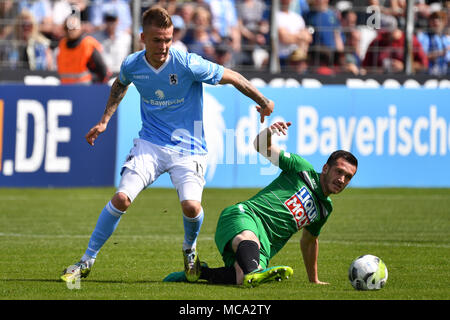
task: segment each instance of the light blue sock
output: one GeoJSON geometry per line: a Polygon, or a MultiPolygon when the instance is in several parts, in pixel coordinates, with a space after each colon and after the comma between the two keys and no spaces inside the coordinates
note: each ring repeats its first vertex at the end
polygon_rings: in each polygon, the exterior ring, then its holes
{"type": "Polygon", "coordinates": [[[125,213],[117,209],[109,201],[100,214],[95,228],[91,236],[85,255],[89,256],[95,259],[97,255],[101,248],[108,239],[112,234],[116,228],[120,220],[121,216],[125,213]]]}
{"type": "Polygon", "coordinates": [[[202,222],[203,224],[204,215],[203,208],[201,211],[196,217],[192,218],[186,217],[183,213],[183,221],[185,234],[184,239],[183,246],[183,250],[190,249],[196,246],[197,238],[201,228],[202,222]]]}

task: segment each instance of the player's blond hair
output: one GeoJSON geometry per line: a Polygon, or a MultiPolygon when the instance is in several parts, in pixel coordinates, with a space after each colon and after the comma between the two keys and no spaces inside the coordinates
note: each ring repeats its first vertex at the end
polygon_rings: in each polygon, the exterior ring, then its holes
{"type": "Polygon", "coordinates": [[[153,6],[145,11],[143,14],[142,19],[142,25],[144,29],[147,26],[156,26],[156,27],[165,29],[170,27],[173,26],[171,18],[169,14],[163,7],[159,6],[153,6]]]}

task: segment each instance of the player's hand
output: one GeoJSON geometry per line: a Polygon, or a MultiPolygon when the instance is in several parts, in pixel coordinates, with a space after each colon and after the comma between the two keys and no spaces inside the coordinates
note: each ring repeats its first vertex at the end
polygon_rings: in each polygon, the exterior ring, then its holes
{"type": "Polygon", "coordinates": [[[85,138],[88,143],[92,146],[94,145],[94,142],[100,134],[106,130],[106,126],[108,126],[104,123],[99,123],[89,130],[90,131],[86,134],[85,138]]]}
{"type": "Polygon", "coordinates": [[[260,106],[256,106],[257,111],[260,113],[260,122],[263,123],[264,121],[265,116],[269,116],[273,111],[274,107],[274,102],[271,100],[270,99],[268,105],[264,108],[263,108],[260,106]]]}
{"type": "Polygon", "coordinates": [[[281,134],[286,135],[288,128],[291,124],[291,122],[287,122],[279,121],[280,122],[273,123],[269,128],[270,134],[274,135],[272,134],[276,133],[279,137],[281,134]]]}

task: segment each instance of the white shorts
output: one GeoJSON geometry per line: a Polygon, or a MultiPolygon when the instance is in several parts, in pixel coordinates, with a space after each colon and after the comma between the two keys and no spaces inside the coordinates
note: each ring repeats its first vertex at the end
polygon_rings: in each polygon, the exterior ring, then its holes
{"type": "Polygon", "coordinates": [[[204,173],[206,169],[206,155],[196,155],[182,156],[180,153],[166,147],[159,146],[142,139],[134,139],[134,146],[130,151],[122,168],[121,175],[122,175],[117,192],[124,192],[132,202],[142,190],[153,183],[161,174],[168,172],[170,176],[172,183],[177,191],[180,202],[186,200],[195,200],[201,202],[203,189],[205,184],[204,173]]]}

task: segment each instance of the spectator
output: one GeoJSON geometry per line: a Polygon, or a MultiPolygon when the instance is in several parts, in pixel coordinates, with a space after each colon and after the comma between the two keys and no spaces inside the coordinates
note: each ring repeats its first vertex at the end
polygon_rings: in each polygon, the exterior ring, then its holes
{"type": "Polygon", "coordinates": [[[170,15],[174,15],[176,11],[177,5],[178,0],[156,0],[153,5],[157,5],[163,7],[169,14],[170,15]]]}
{"type": "Polygon", "coordinates": [[[173,34],[172,47],[175,48],[185,51],[188,51],[187,47],[183,41],[182,40],[185,34],[186,30],[185,24],[182,17],[178,15],[173,15],[171,18],[173,25],[174,29],[173,34]]]}
{"type": "Polygon", "coordinates": [[[215,61],[215,51],[214,46],[219,43],[220,43],[221,39],[215,34],[211,32],[211,15],[209,11],[202,6],[196,8],[193,19],[194,29],[189,30],[187,35],[185,39],[185,42],[190,52],[196,53],[206,59],[213,61],[215,61]]]}
{"type": "MultiPolygon", "coordinates": [[[[382,5],[387,1],[383,0],[381,5],[380,0],[368,0],[368,6],[369,6],[373,7],[379,16],[380,24],[383,25],[391,25],[395,24],[398,25],[398,21],[395,15],[392,14],[395,12],[399,12],[399,8],[398,3],[393,4],[393,8],[387,8],[382,5]]],[[[366,12],[366,17],[365,22],[367,22],[369,17],[375,12],[373,10],[369,13],[366,12]]]]}
{"type": "Polygon", "coordinates": [[[360,46],[361,34],[359,30],[355,28],[349,33],[347,33],[345,46],[343,72],[349,73],[349,72],[355,75],[366,75],[366,70],[362,66],[362,58],[360,46]]]}
{"type": "MultiPolygon", "coordinates": [[[[383,25],[383,20],[382,20],[381,28],[376,37],[369,46],[362,64],[368,71],[395,73],[402,72],[404,69],[404,48],[405,36],[403,31],[398,28],[396,22],[391,25],[383,25]]],[[[421,45],[416,36],[413,36],[413,43],[412,53],[413,57],[413,72],[419,73],[428,70],[428,59],[421,45]]]]}
{"type": "Polygon", "coordinates": [[[9,34],[13,33],[13,23],[14,19],[18,16],[19,10],[18,3],[13,0],[2,0],[0,3],[0,40],[7,38],[9,34]]]}
{"type": "Polygon", "coordinates": [[[307,53],[309,45],[312,39],[311,35],[306,28],[303,18],[298,14],[288,9],[292,0],[280,0],[280,10],[277,14],[276,17],[278,29],[279,47],[279,57],[281,66],[287,66],[289,57],[295,50],[300,49],[307,53]]]}
{"type": "Polygon", "coordinates": [[[216,46],[215,51],[215,62],[228,68],[233,67],[234,67],[234,63],[232,55],[232,49],[229,45],[224,42],[216,46]]]}
{"type": "Polygon", "coordinates": [[[12,33],[7,38],[8,41],[0,47],[0,55],[1,65],[8,68],[16,69],[39,70],[49,70],[53,68],[52,54],[49,47],[50,41],[39,32],[39,29],[35,19],[31,12],[24,10],[17,16],[14,24],[12,33]]]}
{"type": "Polygon", "coordinates": [[[419,32],[424,31],[424,29],[428,28],[428,20],[431,14],[437,11],[443,11],[446,13],[447,19],[444,24],[448,27],[450,27],[450,1],[446,0],[447,1],[439,0],[416,0],[414,8],[415,15],[414,19],[415,25],[415,29],[419,32]]]}
{"type": "Polygon", "coordinates": [[[323,46],[312,47],[312,51],[311,49],[309,58],[310,60],[309,64],[312,68],[313,72],[319,75],[324,75],[328,76],[335,75],[335,70],[333,62],[334,58],[335,51],[334,51],[327,47],[323,46]]]}
{"type": "Polygon", "coordinates": [[[104,12],[104,29],[93,34],[93,37],[97,39],[103,48],[101,54],[106,65],[111,72],[119,72],[121,64],[127,55],[131,53],[131,34],[124,31],[118,30],[118,14],[115,10],[104,12]]]}
{"type": "Polygon", "coordinates": [[[89,12],[89,17],[90,21],[96,30],[102,30],[103,18],[104,13],[109,11],[114,10],[118,13],[118,31],[125,31],[131,33],[132,20],[130,6],[128,0],[91,0],[91,4],[89,12]]]}
{"type": "Polygon", "coordinates": [[[58,0],[53,3],[53,39],[58,42],[64,35],[64,22],[67,17],[72,14],[80,14],[81,24],[83,32],[90,33],[94,31],[93,26],[89,21],[89,15],[88,0],[58,0]]]}
{"type": "Polygon", "coordinates": [[[324,46],[333,51],[337,51],[342,52],[344,49],[341,33],[341,28],[339,20],[335,12],[329,8],[329,0],[313,0],[314,5],[311,11],[307,14],[306,23],[314,28],[313,45],[316,46],[324,46]]]}
{"type": "Polygon", "coordinates": [[[297,49],[290,55],[289,60],[289,65],[290,71],[292,71],[300,75],[307,73],[308,69],[308,59],[307,54],[304,50],[300,49],[297,49]]]}
{"type": "MultiPolygon", "coordinates": [[[[210,0],[194,0],[191,2],[195,3],[196,8],[197,7],[201,6],[210,11],[211,9],[209,4],[210,0]]],[[[182,2],[185,0],[181,0],[182,2]]]]}
{"type": "Polygon", "coordinates": [[[366,73],[362,67],[361,50],[361,32],[357,27],[358,15],[347,1],[340,1],[337,5],[341,11],[340,14],[340,21],[342,29],[341,35],[344,46],[344,51],[335,53],[337,69],[337,73],[350,73],[356,75],[362,75],[366,73]]]}
{"type": "Polygon", "coordinates": [[[450,62],[448,59],[448,44],[444,30],[447,19],[446,13],[442,11],[435,11],[429,17],[429,28],[427,32],[422,32],[418,34],[418,38],[428,58],[429,63],[428,68],[428,72],[433,75],[446,75],[448,71],[448,63],[450,62]]]}
{"type": "Polygon", "coordinates": [[[430,7],[428,3],[428,1],[422,0],[416,0],[415,3],[414,7],[415,15],[414,17],[415,31],[421,32],[426,30],[428,26],[428,20],[431,13],[430,11],[430,7]]]}
{"type": "Polygon", "coordinates": [[[239,52],[241,48],[241,35],[239,29],[236,7],[234,0],[207,0],[206,3],[210,5],[211,19],[212,17],[211,24],[214,32],[218,34],[222,39],[227,39],[231,42],[231,46],[234,52],[239,52]]]}
{"type": "Polygon", "coordinates": [[[254,61],[254,54],[255,50],[263,50],[268,57],[268,52],[263,48],[269,45],[269,34],[270,28],[269,21],[264,16],[266,5],[262,0],[244,0],[239,2],[237,6],[239,29],[241,34],[242,44],[242,56],[239,62],[244,65],[251,65],[262,64],[254,61]]]}
{"type": "Polygon", "coordinates": [[[381,13],[385,15],[394,17],[397,21],[399,27],[403,29],[405,25],[406,0],[377,0],[373,2],[375,2],[380,3],[381,13]]]}
{"type": "Polygon", "coordinates": [[[305,19],[306,15],[309,13],[310,9],[309,5],[308,0],[297,0],[292,2],[290,7],[292,11],[293,11],[299,14],[305,19]]]}
{"type": "Polygon", "coordinates": [[[188,30],[189,30],[196,26],[193,25],[193,19],[195,11],[195,7],[193,3],[189,2],[183,2],[179,8],[178,7],[177,13],[183,20],[187,31],[188,30]]]}
{"type": "MultiPolygon", "coordinates": [[[[352,0],[350,8],[357,14],[357,25],[360,26],[366,26],[368,17],[367,10],[368,5],[369,7],[369,0],[352,0]]],[[[335,7],[339,8],[340,4],[338,2],[335,7]]],[[[344,9],[340,11],[344,11],[347,9],[344,9]]]]}
{"type": "Polygon", "coordinates": [[[21,11],[26,10],[30,12],[34,17],[39,28],[39,32],[40,32],[47,37],[51,38],[53,22],[52,21],[52,8],[51,4],[49,0],[20,0],[19,5],[19,10],[21,11]]]}
{"type": "Polygon", "coordinates": [[[342,33],[341,31],[341,36],[344,47],[345,48],[347,40],[347,37],[356,29],[357,21],[357,15],[354,11],[349,9],[350,10],[345,10],[341,12],[341,17],[340,21],[341,27],[342,33]]]}
{"type": "Polygon", "coordinates": [[[207,11],[210,16],[210,8],[208,4],[203,1],[183,1],[177,8],[176,15],[179,15],[183,20],[185,27],[185,31],[183,39],[182,37],[183,44],[189,42],[192,38],[193,31],[196,27],[194,21],[194,17],[197,7],[201,7],[207,11]]]}
{"type": "Polygon", "coordinates": [[[57,57],[57,68],[62,84],[89,84],[93,82],[102,83],[106,82],[109,76],[109,72],[101,54],[102,46],[96,39],[91,36],[84,34],[81,28],[81,20],[75,15],[71,15],[66,20],[64,24],[65,36],[59,43],[57,57]]]}

